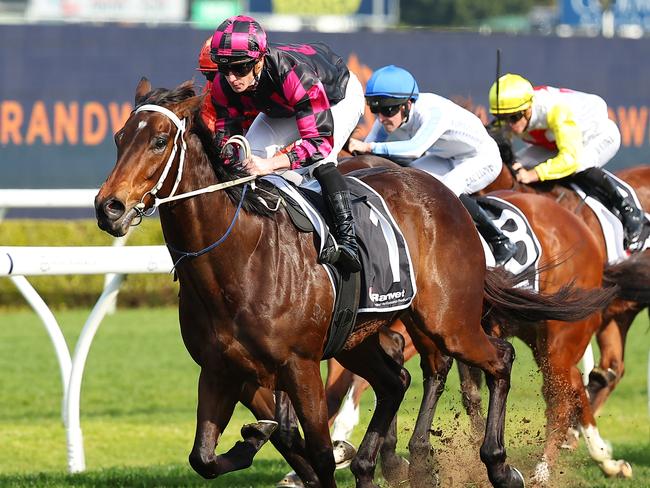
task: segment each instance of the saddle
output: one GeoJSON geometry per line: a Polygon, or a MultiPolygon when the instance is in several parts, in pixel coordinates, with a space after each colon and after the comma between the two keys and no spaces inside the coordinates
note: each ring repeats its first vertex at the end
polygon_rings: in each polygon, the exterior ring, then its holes
{"type": "MultiPolygon", "coordinates": [[[[641,251],[650,247],[650,222],[646,213],[645,220],[641,237],[634,248],[627,248],[623,217],[616,208],[612,208],[609,198],[597,187],[587,186],[585,181],[566,178],[559,181],[562,185],[575,192],[587,206],[589,206],[597,218],[602,231],[606,246],[608,263],[615,263],[627,258],[633,252],[641,251]]],[[[626,183],[610,173],[609,181],[616,186],[618,192],[633,201],[638,208],[642,208],[634,190],[626,183]]]]}
{"type": "MultiPolygon", "coordinates": [[[[343,273],[334,266],[327,264],[323,265],[328,272],[335,296],[335,306],[324,358],[331,357],[342,348],[353,329],[357,313],[392,312],[406,308],[410,305],[416,293],[416,289],[411,260],[406,241],[381,196],[356,177],[345,177],[349,187],[362,268],[360,273],[343,273]]],[[[297,229],[302,232],[312,232],[319,237],[316,243],[318,254],[333,238],[328,229],[326,208],[317,181],[309,181],[308,185],[299,187],[277,175],[267,175],[263,179],[273,184],[282,198],[286,210],[297,229]]]]}

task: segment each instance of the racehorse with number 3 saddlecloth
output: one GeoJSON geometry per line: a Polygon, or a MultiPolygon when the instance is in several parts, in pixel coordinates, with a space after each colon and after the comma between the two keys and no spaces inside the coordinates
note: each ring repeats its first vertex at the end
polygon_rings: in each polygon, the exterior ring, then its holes
{"type": "MultiPolygon", "coordinates": [[[[200,367],[196,436],[189,458],[191,466],[206,479],[249,466],[255,453],[269,437],[309,486],[335,487],[333,451],[327,424],[327,409],[319,365],[325,347],[335,296],[325,268],[318,264],[313,234],[298,232],[283,208],[276,212],[259,202],[274,189],[258,179],[253,187],[238,163],[224,164],[201,121],[199,109],[202,100],[189,81],[172,90],[152,90],[149,81],[143,78],[136,89],[135,110],[115,137],[118,162],[97,195],[95,205],[99,227],[115,236],[124,235],[132,223],[158,204],[164,238],[175,261],[179,284],[179,314],[182,337],[190,354],[200,367]],[[306,443],[287,445],[286,437],[273,435],[274,422],[259,422],[242,428],[243,439],[224,455],[215,454],[216,443],[230,420],[237,400],[246,404],[259,419],[273,421],[272,390],[286,392],[301,424],[306,443]],[[205,193],[188,193],[205,188],[205,193]]],[[[490,394],[485,437],[480,454],[494,486],[523,486],[521,474],[505,462],[504,418],[513,354],[512,346],[502,339],[488,336],[480,325],[483,314],[516,322],[561,318],[576,320],[593,313],[613,298],[610,290],[583,290],[570,285],[548,296],[517,288],[515,280],[495,270],[486,270],[481,244],[469,216],[454,195],[435,180],[415,170],[383,170],[358,177],[380,193],[403,232],[410,252],[418,292],[404,315],[423,359],[426,382],[435,383],[447,367],[438,350],[484,370],[490,394]]],[[[375,411],[352,467],[358,486],[373,486],[375,459],[410,381],[408,372],[381,348],[377,329],[393,321],[396,314],[359,314],[355,327],[336,360],[369,382],[378,396],[375,411]]]]}
{"type": "MultiPolygon", "coordinates": [[[[547,439],[544,457],[536,472],[536,480],[548,478],[548,468],[552,465],[569,426],[579,424],[585,430],[590,454],[608,475],[629,475],[631,471],[628,463],[611,459],[611,451],[599,436],[589,399],[585,393],[577,365],[592,335],[599,329],[601,320],[610,316],[613,306],[602,316],[596,314],[585,320],[570,324],[551,322],[540,328],[516,328],[504,333],[514,333],[530,346],[543,374],[544,385],[543,391],[547,406],[547,439]]],[[[577,278],[582,286],[600,286],[604,271],[606,282],[621,284],[618,297],[628,297],[641,292],[629,275],[648,273],[632,264],[639,259],[607,266],[604,248],[586,225],[571,212],[553,200],[536,195],[498,192],[493,194],[517,205],[525,214],[539,238],[545,260],[562,257],[560,266],[551,267],[540,276],[541,289],[549,291],[562,284],[577,278]]],[[[328,365],[327,392],[330,420],[334,425],[333,440],[346,441],[352,426],[346,418],[335,419],[343,398],[348,394],[356,406],[367,385],[362,379],[354,378],[332,359],[328,365]]],[[[474,429],[479,431],[483,423],[480,417],[481,399],[475,374],[459,363],[465,407],[472,418],[474,429]]],[[[397,166],[386,162],[358,158],[353,162],[340,164],[341,171],[352,171],[367,165],[380,164],[397,166]]],[[[403,324],[398,322],[391,327],[405,336],[404,358],[409,360],[416,352],[403,324]]],[[[618,298],[617,302],[627,304],[626,299],[618,298]]],[[[355,407],[347,407],[346,411],[352,413],[355,407]]]]}
{"type": "MultiPolygon", "coordinates": [[[[626,335],[635,317],[650,304],[650,252],[646,250],[633,256],[615,272],[610,275],[622,288],[622,295],[610,305],[603,315],[603,323],[596,335],[601,354],[598,367],[591,372],[589,383],[587,387],[593,410],[596,414],[624,375],[624,351],[626,335]]],[[[515,191],[539,193],[557,200],[561,205],[578,215],[589,227],[597,238],[601,246],[605,248],[603,232],[597,219],[590,207],[584,204],[580,196],[567,185],[552,181],[544,183],[528,185],[517,182],[512,166],[515,162],[515,156],[509,141],[498,134],[494,134],[501,152],[504,165],[499,177],[484,191],[511,189],[515,191]]],[[[650,165],[642,165],[621,170],[614,175],[629,185],[635,192],[644,211],[650,209],[650,165]]],[[[566,184],[572,180],[567,178],[566,184]]]]}

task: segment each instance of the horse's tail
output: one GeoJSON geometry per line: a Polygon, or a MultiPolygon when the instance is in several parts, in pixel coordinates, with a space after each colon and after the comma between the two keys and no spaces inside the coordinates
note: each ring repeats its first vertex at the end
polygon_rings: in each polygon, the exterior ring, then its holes
{"type": "Polygon", "coordinates": [[[572,282],[551,293],[539,293],[527,288],[516,287],[522,280],[522,276],[515,276],[500,268],[490,268],[486,275],[484,291],[484,297],[487,307],[487,314],[490,319],[500,323],[534,323],[549,320],[555,320],[571,322],[581,320],[596,312],[605,309],[619,292],[619,287],[615,285],[604,288],[583,289],[578,287],[572,282]]]}
{"type": "Polygon", "coordinates": [[[615,264],[606,266],[604,270],[604,283],[607,285],[617,285],[620,289],[617,298],[628,300],[644,304],[650,304],[650,254],[643,253],[639,253],[622,262],[615,264]]]}

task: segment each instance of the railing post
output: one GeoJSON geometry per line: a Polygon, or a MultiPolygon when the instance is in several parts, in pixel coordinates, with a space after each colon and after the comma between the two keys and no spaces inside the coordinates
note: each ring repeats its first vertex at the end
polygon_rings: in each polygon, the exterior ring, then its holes
{"type": "Polygon", "coordinates": [[[83,437],[80,424],[80,398],[83,373],[90,346],[102,320],[115,298],[124,277],[124,274],[114,274],[101,295],[84,325],[76,345],[73,357],[67,399],[65,406],[65,416],[67,420],[67,426],[66,433],[67,437],[68,467],[71,473],[85,471],[85,456],[83,442],[83,437]]]}

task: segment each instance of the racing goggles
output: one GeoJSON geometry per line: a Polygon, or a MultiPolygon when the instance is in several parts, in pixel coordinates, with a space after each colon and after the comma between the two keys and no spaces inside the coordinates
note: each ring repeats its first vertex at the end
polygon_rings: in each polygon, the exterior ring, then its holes
{"type": "Polygon", "coordinates": [[[506,122],[510,124],[514,124],[518,122],[521,118],[525,116],[525,111],[522,111],[514,113],[511,114],[497,115],[497,119],[506,122]]]}
{"type": "Polygon", "coordinates": [[[238,77],[243,77],[249,74],[253,69],[257,60],[252,60],[250,61],[241,63],[217,64],[218,71],[222,74],[227,75],[231,73],[238,77]]]}
{"type": "Polygon", "coordinates": [[[380,114],[386,117],[392,117],[398,113],[403,103],[393,105],[387,105],[381,106],[373,104],[370,105],[370,109],[371,113],[376,114],[380,114]]]}

